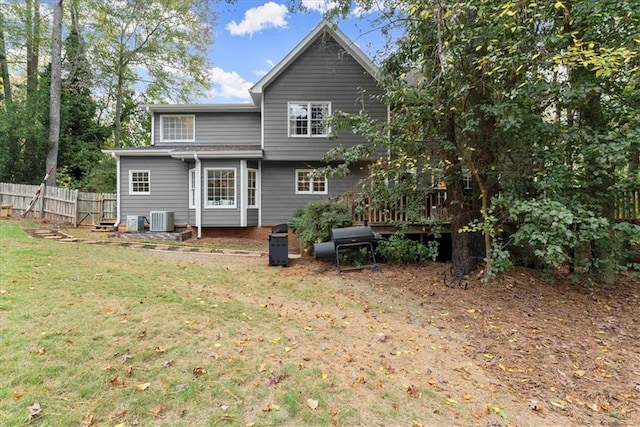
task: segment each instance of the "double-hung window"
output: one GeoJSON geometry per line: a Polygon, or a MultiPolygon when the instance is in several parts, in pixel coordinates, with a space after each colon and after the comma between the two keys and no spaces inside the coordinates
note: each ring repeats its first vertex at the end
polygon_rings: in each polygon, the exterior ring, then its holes
{"type": "Polygon", "coordinates": [[[150,195],[150,170],[129,170],[129,194],[134,195],[150,195]]]}
{"type": "Polygon", "coordinates": [[[189,172],[189,208],[195,208],[196,206],[196,196],[197,186],[196,173],[196,169],[190,169],[189,172]]]}
{"type": "Polygon", "coordinates": [[[206,207],[236,208],[236,168],[213,168],[211,169],[206,169],[206,192],[207,196],[206,201],[206,207]]]}
{"type": "Polygon", "coordinates": [[[160,115],[160,140],[163,142],[193,142],[195,139],[195,115],[160,115]]]}
{"type": "Polygon", "coordinates": [[[298,169],[296,172],[296,194],[327,194],[328,188],[326,176],[320,174],[314,173],[314,171],[310,169],[298,169]]]}
{"type": "Polygon", "coordinates": [[[288,114],[289,118],[288,125],[288,135],[291,137],[328,137],[330,129],[325,126],[325,121],[331,112],[331,104],[328,102],[288,102],[288,114]]]}
{"type": "Polygon", "coordinates": [[[247,169],[247,207],[257,207],[257,169],[247,169]]]}

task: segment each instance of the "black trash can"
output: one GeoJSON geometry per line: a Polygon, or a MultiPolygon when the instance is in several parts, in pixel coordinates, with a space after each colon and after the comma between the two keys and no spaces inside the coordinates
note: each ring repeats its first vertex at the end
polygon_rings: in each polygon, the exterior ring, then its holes
{"type": "Polygon", "coordinates": [[[269,266],[288,266],[289,262],[288,257],[288,228],[287,224],[280,224],[273,227],[269,236],[269,266]]]}

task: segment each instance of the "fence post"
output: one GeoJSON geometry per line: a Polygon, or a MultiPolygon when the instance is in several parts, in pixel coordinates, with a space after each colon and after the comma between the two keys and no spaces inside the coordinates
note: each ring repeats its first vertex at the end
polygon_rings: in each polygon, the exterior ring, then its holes
{"type": "Polygon", "coordinates": [[[47,190],[47,185],[43,182],[42,190],[40,196],[38,200],[38,210],[39,216],[40,218],[44,218],[45,199],[47,190]]]}
{"type": "Polygon", "coordinates": [[[73,213],[73,226],[77,228],[78,220],[78,210],[79,200],[78,202],[79,196],[79,190],[75,189],[77,190],[73,190],[73,203],[72,207],[73,213]]]}

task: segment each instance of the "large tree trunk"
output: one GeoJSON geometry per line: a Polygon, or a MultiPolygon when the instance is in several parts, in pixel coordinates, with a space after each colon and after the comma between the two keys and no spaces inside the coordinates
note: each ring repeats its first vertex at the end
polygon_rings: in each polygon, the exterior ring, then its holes
{"type": "MultiPolygon", "coordinates": [[[[451,272],[456,280],[460,280],[478,267],[479,256],[476,252],[478,246],[477,241],[480,237],[478,233],[458,232],[474,219],[474,207],[471,201],[466,197],[463,180],[463,172],[457,152],[443,151],[443,157],[451,165],[446,171],[447,194],[449,202],[449,214],[451,218],[451,241],[452,245],[451,252],[452,260],[451,272]]],[[[456,146],[456,133],[454,115],[450,114],[443,125],[442,131],[446,138],[452,145],[456,146]]]]}
{"type": "Polygon", "coordinates": [[[40,17],[39,12],[40,4],[39,0],[27,0],[26,32],[26,45],[27,57],[26,61],[27,69],[27,98],[32,99],[36,93],[38,85],[39,48],[40,26],[40,17]]]}
{"type": "Polygon", "coordinates": [[[46,162],[47,170],[51,168],[52,172],[47,180],[47,185],[52,186],[56,186],[56,174],[59,146],[61,115],[61,72],[62,30],[63,0],[54,0],[54,6],[51,65],[51,84],[50,97],[49,120],[49,148],[47,154],[46,162]]]}
{"type": "Polygon", "coordinates": [[[3,89],[5,104],[5,108],[9,106],[12,101],[12,97],[10,79],[8,68],[8,63],[6,55],[5,32],[5,25],[4,20],[3,13],[0,13],[0,71],[3,82],[3,89]]]}

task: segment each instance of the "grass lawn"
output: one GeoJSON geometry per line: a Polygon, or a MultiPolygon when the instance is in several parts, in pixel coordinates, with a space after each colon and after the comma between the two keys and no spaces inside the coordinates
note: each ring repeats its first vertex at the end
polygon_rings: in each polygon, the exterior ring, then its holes
{"type": "MultiPolygon", "coordinates": [[[[407,394],[405,383],[386,386],[392,376],[385,364],[367,363],[356,350],[362,343],[348,342],[352,333],[359,337],[364,331],[350,331],[349,319],[353,314],[384,309],[339,292],[335,285],[321,278],[282,275],[282,268],[268,267],[266,258],[175,253],[107,246],[58,242],[28,237],[21,229],[29,225],[16,221],[0,221],[0,325],[2,350],[0,354],[0,424],[8,426],[135,425],[199,426],[232,425],[409,425],[430,415],[422,412],[423,394],[433,401],[438,414],[452,414],[445,396],[433,391],[416,389],[407,394]]],[[[368,325],[366,330],[370,338],[380,337],[381,326],[368,325]]]]}
{"type": "Polygon", "coordinates": [[[338,274],[333,265],[298,259],[291,267],[269,267],[266,256],[230,255],[58,241],[29,237],[23,229],[44,227],[27,221],[0,220],[0,426],[412,426],[536,426],[584,425],[583,420],[626,422],[638,419],[635,403],[640,389],[634,380],[640,368],[640,354],[637,348],[637,280],[617,287],[631,304],[620,304],[613,290],[583,290],[570,285],[552,287],[528,273],[518,272],[488,287],[477,284],[466,290],[446,288],[440,279],[447,266],[385,267],[381,274],[367,271],[338,274]],[[599,391],[607,389],[612,397],[606,402],[599,391]],[[537,324],[554,325],[543,331],[537,324]]]}

